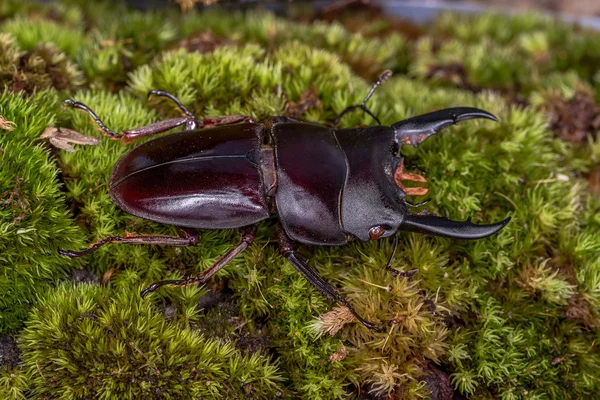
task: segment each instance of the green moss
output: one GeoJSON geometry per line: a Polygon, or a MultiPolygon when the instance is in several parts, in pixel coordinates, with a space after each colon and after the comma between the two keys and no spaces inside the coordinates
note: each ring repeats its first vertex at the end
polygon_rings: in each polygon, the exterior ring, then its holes
{"type": "Polygon", "coordinates": [[[35,309],[28,326],[21,336],[23,367],[32,378],[30,382],[30,395],[45,397],[60,392],[62,398],[90,396],[98,398],[175,398],[190,397],[231,398],[245,396],[252,398],[273,398],[277,390],[277,382],[281,379],[277,372],[277,366],[261,355],[243,356],[229,345],[206,339],[183,326],[169,323],[135,292],[128,290],[112,290],[104,289],[87,285],[76,286],[64,285],[49,293],[35,309]]]}
{"type": "Polygon", "coordinates": [[[0,196],[2,200],[0,212],[0,306],[3,310],[0,316],[0,332],[6,332],[21,327],[29,309],[34,302],[38,293],[43,293],[52,282],[74,268],[77,264],[56,256],[58,247],[68,239],[82,245],[81,231],[76,228],[69,217],[57,179],[58,171],[51,157],[39,138],[46,126],[56,121],[57,95],[51,92],[42,92],[28,99],[5,92],[0,95],[0,115],[15,123],[15,130],[0,133],[0,196]]]}
{"type": "MultiPolygon", "coordinates": [[[[134,12],[108,3],[67,1],[49,7],[12,1],[0,5],[0,73],[6,86],[14,91],[14,77],[25,70],[33,74],[24,93],[1,92],[0,116],[16,124],[16,130],[0,132],[0,332],[18,336],[23,363],[14,368],[0,366],[0,395],[4,398],[73,397],[252,397],[344,398],[364,394],[412,399],[429,397],[431,364],[441,364],[458,392],[477,398],[581,398],[597,394],[600,354],[594,344],[600,337],[600,199],[588,190],[586,176],[600,161],[600,145],[595,127],[583,143],[562,142],[548,126],[547,105],[556,99],[566,102],[582,90],[598,96],[599,34],[533,15],[442,16],[415,42],[382,29],[380,38],[351,32],[339,23],[302,24],[263,13],[233,13],[216,10],[180,15],[171,10],[163,14],[134,12]],[[444,107],[475,106],[496,114],[500,122],[473,120],[448,129],[417,148],[400,149],[407,162],[425,169],[430,190],[428,210],[452,218],[489,222],[512,216],[512,222],[498,234],[482,241],[464,242],[413,234],[400,234],[400,250],[392,266],[400,271],[419,270],[413,278],[396,278],[383,269],[393,248],[390,240],[353,244],[338,248],[302,248],[302,256],[355,305],[358,312],[385,329],[375,334],[332,306],[274,250],[274,222],[261,223],[255,244],[217,275],[233,293],[228,320],[215,327],[219,311],[197,309],[205,288],[164,288],[142,301],[138,290],[154,281],[198,274],[239,240],[235,230],[203,231],[200,245],[190,248],[109,245],[90,256],[75,261],[58,256],[57,248],[79,249],[100,238],[125,232],[175,234],[175,229],[128,215],[113,204],[106,189],[112,168],[129,147],[105,137],[97,146],[77,146],[74,154],[52,149],[38,138],[49,124],[71,128],[85,135],[100,135],[88,116],[76,110],[61,111],[60,100],[70,97],[88,104],[114,131],[136,127],[179,114],[170,102],[144,98],[150,88],[171,91],[198,116],[246,114],[259,119],[287,112],[288,104],[311,92],[319,99],[299,117],[328,124],[347,106],[361,101],[375,77],[389,67],[395,76],[378,89],[368,104],[384,125],[444,107]],[[181,40],[208,30],[226,44],[204,53],[187,51],[181,40]],[[100,287],[63,282],[76,267],[84,267],[102,277],[100,287]],[[243,339],[253,335],[261,337],[262,353],[242,356],[243,339]],[[172,309],[168,319],[160,313],[172,309]]],[[[358,111],[343,118],[343,127],[375,123],[367,114],[358,111]]]]}
{"type": "Polygon", "coordinates": [[[77,66],[70,62],[62,52],[52,43],[45,43],[37,45],[32,51],[24,51],[16,44],[13,35],[3,32],[0,36],[0,50],[2,54],[0,61],[0,78],[4,86],[14,92],[24,92],[28,94],[36,91],[53,88],[61,90],[65,90],[80,86],[84,83],[82,75],[77,66]]]}
{"type": "Polygon", "coordinates": [[[82,30],[69,27],[62,26],[55,22],[47,20],[35,21],[28,18],[16,17],[1,25],[2,32],[12,33],[16,38],[20,46],[25,50],[32,50],[42,43],[53,43],[70,56],[74,55],[81,47],[86,45],[87,40],[82,30]]]}

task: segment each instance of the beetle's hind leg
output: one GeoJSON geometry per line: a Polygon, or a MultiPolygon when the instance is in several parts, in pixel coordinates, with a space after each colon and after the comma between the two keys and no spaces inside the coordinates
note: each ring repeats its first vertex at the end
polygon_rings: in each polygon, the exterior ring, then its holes
{"type": "Polygon", "coordinates": [[[141,292],[142,297],[164,285],[185,286],[196,284],[203,284],[208,281],[211,277],[224,267],[254,242],[257,229],[255,226],[251,226],[242,231],[240,244],[230,250],[224,254],[210,267],[204,271],[199,276],[178,280],[168,280],[157,282],[148,287],[141,292]]]}
{"type": "Polygon", "coordinates": [[[297,247],[280,226],[278,231],[280,250],[283,256],[287,258],[290,263],[295,267],[297,271],[325,296],[337,303],[339,303],[346,307],[364,326],[376,332],[382,332],[381,328],[366,320],[354,310],[352,306],[344,297],[339,294],[337,290],[322,278],[318,273],[308,266],[306,262],[296,256],[297,247]]]}
{"type": "Polygon", "coordinates": [[[133,235],[126,233],[125,237],[117,236],[110,236],[102,239],[89,245],[88,249],[80,251],[58,249],[59,255],[67,256],[73,258],[83,256],[92,253],[101,247],[110,243],[133,244],[165,245],[180,246],[193,246],[197,244],[200,236],[197,232],[181,228],[179,236],[161,235],[133,235]]]}
{"type": "Polygon", "coordinates": [[[367,95],[364,99],[360,104],[353,105],[348,107],[341,112],[333,123],[333,127],[336,128],[338,125],[341,119],[345,114],[350,112],[358,108],[362,109],[365,112],[375,119],[380,126],[381,123],[377,116],[375,116],[373,112],[366,107],[366,103],[371,97],[377,88],[391,77],[392,73],[390,70],[385,70],[379,77],[373,85],[367,95]]]}
{"type": "Polygon", "coordinates": [[[118,133],[108,128],[98,116],[86,105],[80,102],[75,101],[71,99],[66,99],[63,103],[64,106],[79,109],[90,115],[96,124],[104,134],[118,140],[122,140],[125,144],[131,142],[139,138],[164,132],[187,123],[190,119],[187,117],[174,118],[133,129],[125,130],[121,133],[118,133]]]}

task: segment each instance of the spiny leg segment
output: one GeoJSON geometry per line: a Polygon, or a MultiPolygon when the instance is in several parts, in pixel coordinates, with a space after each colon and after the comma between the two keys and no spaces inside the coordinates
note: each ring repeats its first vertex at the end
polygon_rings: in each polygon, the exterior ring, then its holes
{"type": "Polygon", "coordinates": [[[224,267],[254,242],[257,230],[256,226],[251,226],[241,231],[241,240],[239,244],[224,254],[211,266],[204,271],[199,276],[178,280],[166,280],[157,282],[144,289],[141,293],[142,298],[143,297],[162,286],[168,285],[179,286],[185,286],[197,284],[204,284],[215,274],[224,267]]]}
{"type": "Polygon", "coordinates": [[[67,250],[59,249],[58,251],[60,255],[67,256],[73,258],[79,257],[93,253],[101,247],[110,243],[133,244],[163,245],[182,246],[194,246],[198,243],[200,235],[195,231],[184,229],[180,229],[180,236],[160,235],[150,235],[146,234],[138,235],[133,235],[126,233],[125,237],[117,236],[109,236],[102,239],[89,245],[89,248],[81,251],[67,250]]]}

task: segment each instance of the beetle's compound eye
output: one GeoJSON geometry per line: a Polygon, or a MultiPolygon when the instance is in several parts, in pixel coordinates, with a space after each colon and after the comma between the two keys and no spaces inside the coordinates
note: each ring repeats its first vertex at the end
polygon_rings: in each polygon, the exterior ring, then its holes
{"type": "Polygon", "coordinates": [[[376,240],[380,238],[385,232],[385,229],[381,226],[373,226],[369,231],[369,235],[372,240],[376,240]]]}

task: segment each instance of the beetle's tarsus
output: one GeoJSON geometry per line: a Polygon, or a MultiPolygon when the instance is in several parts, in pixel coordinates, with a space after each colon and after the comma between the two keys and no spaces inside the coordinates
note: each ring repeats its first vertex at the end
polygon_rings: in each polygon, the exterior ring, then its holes
{"type": "Polygon", "coordinates": [[[394,247],[391,255],[386,265],[385,269],[391,273],[395,276],[412,278],[418,271],[418,269],[414,269],[407,271],[400,271],[396,269],[391,267],[393,261],[399,244],[399,234],[395,234],[394,247]]]}
{"type": "Polygon", "coordinates": [[[222,255],[217,261],[198,276],[179,280],[166,280],[154,283],[148,287],[141,291],[141,296],[143,297],[159,288],[159,287],[167,285],[180,286],[187,286],[197,284],[204,284],[215,274],[224,267],[254,242],[257,230],[256,226],[250,226],[241,231],[241,239],[239,244],[222,255]]]}
{"type": "Polygon", "coordinates": [[[166,91],[162,90],[150,90],[147,95],[147,98],[150,99],[150,97],[154,95],[160,97],[166,97],[175,102],[177,106],[188,118],[195,119],[195,117],[182,103],[177,97],[170,93],[166,91]]]}
{"type": "Polygon", "coordinates": [[[75,101],[71,99],[65,99],[62,104],[68,107],[82,110],[92,117],[94,121],[103,132],[109,136],[116,139],[121,139],[123,135],[115,132],[108,128],[96,114],[86,105],[80,102],[75,101]]]}
{"type": "Polygon", "coordinates": [[[63,100],[63,105],[69,107],[79,109],[84,111],[91,116],[94,121],[104,133],[114,139],[119,139],[126,144],[134,141],[142,137],[150,136],[156,134],[165,132],[179,126],[184,125],[185,130],[192,130],[197,128],[198,123],[194,116],[181,103],[176,97],[167,92],[159,90],[153,90],[149,92],[149,96],[152,95],[167,97],[175,102],[182,110],[185,114],[185,117],[173,118],[137,128],[125,130],[121,133],[115,132],[107,127],[97,115],[85,104],[69,99],[63,100]]]}
{"type": "Polygon", "coordinates": [[[415,276],[419,271],[419,269],[412,269],[408,271],[401,271],[394,268],[386,268],[393,276],[398,277],[404,277],[411,278],[415,276]]]}
{"type": "Polygon", "coordinates": [[[396,142],[401,145],[404,144],[409,144],[416,147],[429,137],[437,133],[442,129],[465,120],[477,118],[482,118],[497,121],[497,118],[492,114],[486,111],[480,109],[469,107],[456,107],[442,110],[413,117],[396,123],[391,126],[395,133],[396,142]]]}

